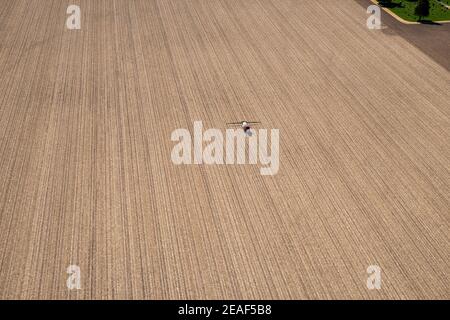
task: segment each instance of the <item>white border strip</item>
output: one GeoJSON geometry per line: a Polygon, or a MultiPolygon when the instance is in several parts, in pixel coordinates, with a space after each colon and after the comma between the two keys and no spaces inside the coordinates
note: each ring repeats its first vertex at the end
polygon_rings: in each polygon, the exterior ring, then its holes
{"type": "MultiPolygon", "coordinates": [[[[379,4],[378,0],[369,0],[373,3],[379,6],[380,6],[381,9],[390,15],[398,21],[404,24],[415,25],[420,24],[422,23],[412,21],[408,21],[400,17],[392,11],[387,8],[383,7],[379,4]]],[[[445,20],[443,21],[433,21],[436,23],[450,23],[450,20],[445,20]]]]}

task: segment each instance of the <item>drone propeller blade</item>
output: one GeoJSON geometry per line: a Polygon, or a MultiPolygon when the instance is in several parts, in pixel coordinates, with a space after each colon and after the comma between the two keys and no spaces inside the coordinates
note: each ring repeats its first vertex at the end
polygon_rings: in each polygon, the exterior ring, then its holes
{"type": "Polygon", "coordinates": [[[259,124],[262,122],[250,121],[242,121],[240,122],[228,123],[225,125],[243,125],[245,123],[249,125],[252,124],[259,124]]]}

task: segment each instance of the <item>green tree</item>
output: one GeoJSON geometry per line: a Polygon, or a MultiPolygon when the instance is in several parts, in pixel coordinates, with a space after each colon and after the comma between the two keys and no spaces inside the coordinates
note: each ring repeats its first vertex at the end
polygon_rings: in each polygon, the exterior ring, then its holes
{"type": "Polygon", "coordinates": [[[419,0],[417,5],[415,9],[415,15],[419,16],[419,21],[421,21],[423,16],[424,17],[429,16],[430,6],[429,0],[419,0]]]}

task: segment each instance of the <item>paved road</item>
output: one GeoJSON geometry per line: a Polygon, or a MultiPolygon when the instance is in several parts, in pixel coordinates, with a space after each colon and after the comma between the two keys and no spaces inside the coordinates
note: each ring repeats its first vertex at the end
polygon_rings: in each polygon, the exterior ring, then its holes
{"type": "MultiPolygon", "coordinates": [[[[382,15],[382,22],[387,28],[381,32],[394,37],[400,37],[407,41],[418,49],[426,54],[432,59],[450,71],[450,41],[448,40],[450,37],[450,23],[443,23],[412,25],[403,24],[399,22],[387,13],[383,12],[382,15]]],[[[372,4],[370,0],[356,0],[356,2],[365,8],[372,4]]]]}

